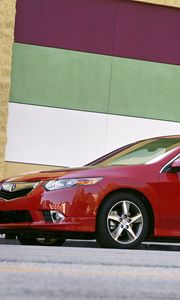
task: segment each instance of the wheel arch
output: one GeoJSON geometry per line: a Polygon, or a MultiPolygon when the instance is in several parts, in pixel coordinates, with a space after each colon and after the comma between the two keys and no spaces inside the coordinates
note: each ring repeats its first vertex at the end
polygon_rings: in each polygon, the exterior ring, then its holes
{"type": "Polygon", "coordinates": [[[148,216],[149,220],[149,225],[148,236],[150,235],[154,235],[154,218],[155,220],[153,209],[151,205],[149,200],[148,199],[144,194],[139,191],[135,189],[125,188],[120,188],[122,189],[115,190],[106,195],[104,198],[101,202],[98,208],[96,216],[96,223],[97,225],[97,221],[99,213],[101,209],[104,204],[112,195],[117,194],[123,193],[125,192],[135,196],[139,198],[143,203],[144,204],[147,211],[148,216]]]}

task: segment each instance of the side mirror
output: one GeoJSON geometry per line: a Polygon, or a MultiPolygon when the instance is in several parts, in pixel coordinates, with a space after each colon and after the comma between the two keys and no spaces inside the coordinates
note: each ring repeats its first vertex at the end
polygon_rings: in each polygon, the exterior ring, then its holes
{"type": "Polygon", "coordinates": [[[180,158],[179,158],[174,161],[173,162],[171,165],[171,171],[176,172],[180,172],[180,158]]]}

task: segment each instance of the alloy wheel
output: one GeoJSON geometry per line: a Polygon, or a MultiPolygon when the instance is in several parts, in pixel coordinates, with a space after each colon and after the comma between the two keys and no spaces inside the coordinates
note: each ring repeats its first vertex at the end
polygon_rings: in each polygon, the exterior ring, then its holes
{"type": "Polygon", "coordinates": [[[142,231],[143,225],[143,216],[140,210],[137,205],[136,205],[132,202],[127,200],[123,200],[115,204],[110,210],[108,214],[107,221],[107,226],[110,234],[113,239],[118,242],[122,244],[128,244],[133,242],[138,238],[142,231]]]}

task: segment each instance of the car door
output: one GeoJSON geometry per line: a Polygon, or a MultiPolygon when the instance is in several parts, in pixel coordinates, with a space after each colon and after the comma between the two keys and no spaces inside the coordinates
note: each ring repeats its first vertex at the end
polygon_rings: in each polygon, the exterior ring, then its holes
{"type": "Polygon", "coordinates": [[[160,174],[159,194],[160,200],[161,223],[161,228],[165,230],[170,235],[176,236],[180,236],[180,154],[176,159],[165,166],[162,170],[160,174]],[[173,166],[174,163],[174,168],[173,166]]]}

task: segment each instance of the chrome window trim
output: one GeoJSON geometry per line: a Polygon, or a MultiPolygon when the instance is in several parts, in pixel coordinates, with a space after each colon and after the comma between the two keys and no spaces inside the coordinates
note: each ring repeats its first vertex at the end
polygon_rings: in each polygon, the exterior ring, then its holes
{"type": "Polygon", "coordinates": [[[167,163],[161,168],[160,173],[163,173],[164,169],[175,160],[180,157],[180,153],[177,155],[167,163]]]}

